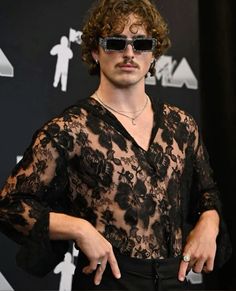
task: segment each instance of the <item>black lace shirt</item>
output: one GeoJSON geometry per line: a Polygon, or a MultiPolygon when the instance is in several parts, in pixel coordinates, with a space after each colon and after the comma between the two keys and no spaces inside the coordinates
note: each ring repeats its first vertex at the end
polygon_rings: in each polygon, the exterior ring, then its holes
{"type": "Polygon", "coordinates": [[[20,163],[16,166],[1,192],[0,199],[0,224],[2,231],[16,241],[22,244],[41,239],[41,244],[48,239],[48,212],[53,211],[62,212],[83,218],[89,221],[122,253],[132,257],[143,258],[165,258],[171,256],[177,256],[181,253],[185,226],[192,221],[202,211],[219,208],[218,192],[213,178],[207,154],[195,121],[191,116],[174,106],[162,103],[153,99],[154,121],[149,147],[146,152],[139,146],[113,114],[92,98],[88,98],[67,109],[59,116],[51,120],[35,133],[32,143],[26,151],[20,163]]]}

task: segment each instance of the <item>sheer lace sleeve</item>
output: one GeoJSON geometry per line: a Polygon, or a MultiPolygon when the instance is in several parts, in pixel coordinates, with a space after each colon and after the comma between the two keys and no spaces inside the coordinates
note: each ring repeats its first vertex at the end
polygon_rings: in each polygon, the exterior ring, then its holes
{"type": "Polygon", "coordinates": [[[198,213],[202,213],[203,211],[215,209],[220,213],[221,211],[221,204],[219,198],[219,193],[218,188],[213,175],[213,171],[210,165],[209,156],[197,126],[195,124],[194,129],[195,140],[193,145],[194,149],[193,161],[194,171],[196,180],[198,193],[200,193],[200,197],[198,206],[199,206],[198,213]]]}
{"type": "Polygon", "coordinates": [[[195,136],[193,145],[194,149],[194,157],[193,161],[194,165],[194,176],[196,179],[197,191],[200,195],[196,205],[198,205],[197,209],[198,215],[205,211],[215,209],[218,213],[220,217],[220,229],[219,234],[217,240],[217,251],[215,261],[215,266],[220,267],[228,260],[231,255],[232,250],[230,241],[226,225],[224,220],[220,195],[217,185],[214,179],[213,171],[210,164],[208,153],[204,144],[200,133],[196,125],[194,127],[194,136],[195,136]]]}
{"type": "Polygon", "coordinates": [[[44,266],[42,269],[38,264],[38,259],[50,262],[50,256],[56,262],[61,259],[53,255],[54,250],[63,255],[68,245],[64,242],[49,241],[49,211],[62,211],[62,205],[65,213],[67,202],[64,193],[67,189],[68,181],[65,164],[66,151],[56,143],[52,136],[53,131],[61,131],[59,125],[54,122],[35,133],[32,143],[24,154],[23,158],[14,169],[12,173],[7,180],[0,194],[0,227],[2,232],[15,241],[23,245],[17,257],[19,265],[31,272],[47,272],[44,266]]]}

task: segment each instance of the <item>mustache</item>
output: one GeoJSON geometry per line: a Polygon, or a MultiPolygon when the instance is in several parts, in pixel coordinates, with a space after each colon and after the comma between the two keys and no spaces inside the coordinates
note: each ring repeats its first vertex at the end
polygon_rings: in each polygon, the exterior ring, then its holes
{"type": "Polygon", "coordinates": [[[125,59],[124,61],[117,64],[116,66],[118,67],[123,65],[127,65],[128,64],[133,66],[137,68],[139,68],[139,65],[131,59],[125,59]]]}

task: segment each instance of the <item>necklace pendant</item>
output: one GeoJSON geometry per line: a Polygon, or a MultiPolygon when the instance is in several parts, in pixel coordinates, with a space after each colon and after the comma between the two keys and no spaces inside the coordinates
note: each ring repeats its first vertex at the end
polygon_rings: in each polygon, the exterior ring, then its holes
{"type": "Polygon", "coordinates": [[[132,125],[136,125],[135,119],[132,119],[132,125]]]}

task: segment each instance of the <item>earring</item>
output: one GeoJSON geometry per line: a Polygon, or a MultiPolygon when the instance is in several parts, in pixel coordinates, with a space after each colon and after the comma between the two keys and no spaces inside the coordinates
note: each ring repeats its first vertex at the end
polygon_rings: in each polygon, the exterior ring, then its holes
{"type": "Polygon", "coordinates": [[[97,59],[95,59],[96,64],[98,64],[99,63],[97,59]]]}
{"type": "Polygon", "coordinates": [[[150,65],[149,72],[151,75],[152,76],[154,76],[156,72],[156,67],[155,69],[156,62],[155,58],[151,63],[150,65]]]}

